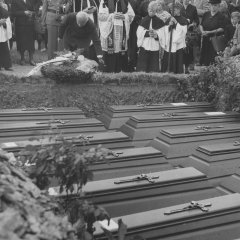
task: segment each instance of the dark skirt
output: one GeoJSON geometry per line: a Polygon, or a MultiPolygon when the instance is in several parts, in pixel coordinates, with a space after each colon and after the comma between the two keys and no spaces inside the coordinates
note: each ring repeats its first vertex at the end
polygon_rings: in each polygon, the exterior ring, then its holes
{"type": "Polygon", "coordinates": [[[194,63],[193,47],[191,46],[187,46],[184,50],[184,63],[186,66],[190,66],[189,65],[194,63]]]}
{"type": "Polygon", "coordinates": [[[159,51],[148,51],[141,47],[140,50],[137,64],[136,71],[151,72],[158,72],[160,71],[159,66],[159,51]]]}
{"type": "Polygon", "coordinates": [[[7,40],[6,42],[0,42],[0,67],[9,68],[13,67],[12,66],[11,57],[10,58],[10,53],[8,45],[8,44],[7,40]]]}
{"type": "Polygon", "coordinates": [[[202,46],[200,56],[200,64],[205,66],[209,66],[209,65],[214,63],[215,59],[215,58],[217,55],[217,54],[213,47],[212,43],[209,37],[204,37],[202,42],[202,46]]]}
{"type": "Polygon", "coordinates": [[[16,26],[15,32],[16,36],[17,49],[19,52],[23,52],[27,50],[27,51],[34,52],[34,47],[35,35],[34,26],[32,25],[27,25],[23,26],[16,26]]]}
{"type": "Polygon", "coordinates": [[[122,71],[127,72],[128,70],[128,56],[127,52],[121,53],[108,54],[107,52],[104,52],[104,59],[105,67],[104,71],[107,72],[113,72],[117,73],[122,71]]]}
{"type": "MultiPolygon", "coordinates": [[[[177,53],[171,53],[170,70],[170,72],[178,74],[181,73],[185,72],[184,71],[183,64],[184,66],[183,58],[184,60],[184,50],[182,49],[180,49],[175,52],[177,53]]],[[[162,60],[161,71],[163,72],[167,72],[168,70],[168,59],[169,53],[165,51],[164,52],[163,58],[162,60]]]]}

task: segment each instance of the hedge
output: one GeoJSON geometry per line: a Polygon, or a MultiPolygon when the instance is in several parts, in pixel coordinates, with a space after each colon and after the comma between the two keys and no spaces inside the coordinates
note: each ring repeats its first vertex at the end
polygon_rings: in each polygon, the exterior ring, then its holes
{"type": "Polygon", "coordinates": [[[81,108],[85,113],[88,116],[94,117],[102,113],[107,106],[111,105],[128,104],[151,103],[173,102],[182,101],[182,93],[178,91],[178,78],[170,76],[153,74],[133,73],[121,73],[119,74],[101,74],[95,75],[95,80],[90,84],[84,84],[64,83],[58,84],[53,80],[45,78],[23,78],[11,77],[0,74],[0,108],[11,108],[34,107],[44,106],[49,107],[73,107],[73,106],[81,108]]]}

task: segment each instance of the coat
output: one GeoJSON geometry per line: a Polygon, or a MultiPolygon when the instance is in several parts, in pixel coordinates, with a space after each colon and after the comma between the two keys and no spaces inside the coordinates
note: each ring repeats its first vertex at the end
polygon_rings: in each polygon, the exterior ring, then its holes
{"type": "Polygon", "coordinates": [[[66,16],[61,24],[59,31],[59,38],[64,40],[64,46],[69,49],[73,49],[75,50],[79,48],[88,49],[90,45],[91,41],[92,41],[96,51],[97,56],[98,55],[102,55],[102,51],[101,44],[95,25],[91,19],[89,19],[85,26],[81,27],[78,26],[76,20],[76,13],[71,13],[66,16]]]}
{"type": "Polygon", "coordinates": [[[44,0],[43,4],[42,13],[42,24],[45,25],[60,26],[60,16],[61,10],[63,5],[66,4],[66,12],[69,12],[72,6],[72,2],[69,0],[44,0]],[[49,11],[59,11],[59,14],[52,12],[49,11]]]}
{"type": "Polygon", "coordinates": [[[32,0],[26,0],[26,4],[23,0],[12,0],[11,10],[12,14],[12,15],[15,19],[15,25],[16,29],[18,26],[33,26],[34,24],[34,20],[33,16],[32,18],[27,17],[24,12],[28,10],[34,12],[35,10],[34,1],[32,0]]]}
{"type": "Polygon", "coordinates": [[[186,9],[183,7],[181,10],[181,15],[185,17],[185,18],[190,20],[189,24],[190,23],[194,23],[193,22],[197,23],[198,26],[199,22],[199,19],[197,11],[197,8],[194,6],[190,4],[186,7],[186,9]]]}

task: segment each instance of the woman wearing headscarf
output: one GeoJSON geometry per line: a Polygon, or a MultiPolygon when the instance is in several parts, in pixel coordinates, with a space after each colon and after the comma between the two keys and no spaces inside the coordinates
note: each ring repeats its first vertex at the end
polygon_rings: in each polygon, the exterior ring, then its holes
{"type": "Polygon", "coordinates": [[[211,0],[209,1],[210,5],[210,11],[204,13],[200,27],[200,29],[202,36],[202,42],[200,60],[200,64],[203,65],[208,66],[214,62],[217,55],[217,53],[214,48],[211,41],[211,37],[215,36],[216,35],[223,35],[226,22],[225,19],[224,15],[220,12],[220,6],[221,0],[211,0]]]}
{"type": "Polygon", "coordinates": [[[103,0],[100,4],[99,13],[102,16],[99,16],[99,22],[102,21],[100,24],[100,29],[102,48],[104,52],[105,72],[113,72],[128,71],[128,44],[130,25],[135,15],[133,10],[131,6],[127,0],[103,0]]]}
{"type": "Polygon", "coordinates": [[[8,11],[5,9],[2,3],[0,3],[0,71],[2,67],[6,69],[5,70],[11,71],[12,64],[10,54],[8,43],[8,41],[12,36],[12,29],[8,11]]]}

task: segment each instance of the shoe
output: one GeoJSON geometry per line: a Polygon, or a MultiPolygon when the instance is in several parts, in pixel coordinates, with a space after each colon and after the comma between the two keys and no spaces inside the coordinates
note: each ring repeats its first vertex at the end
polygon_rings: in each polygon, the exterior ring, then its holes
{"type": "Polygon", "coordinates": [[[44,48],[39,51],[44,52],[48,49],[44,48]]]}
{"type": "Polygon", "coordinates": [[[30,60],[29,63],[31,66],[36,66],[36,63],[32,60],[30,60]]]}
{"type": "Polygon", "coordinates": [[[11,68],[5,68],[6,71],[13,71],[13,69],[11,68]]]}
{"type": "Polygon", "coordinates": [[[20,65],[23,65],[21,66],[25,65],[25,60],[20,60],[20,65]]]}

